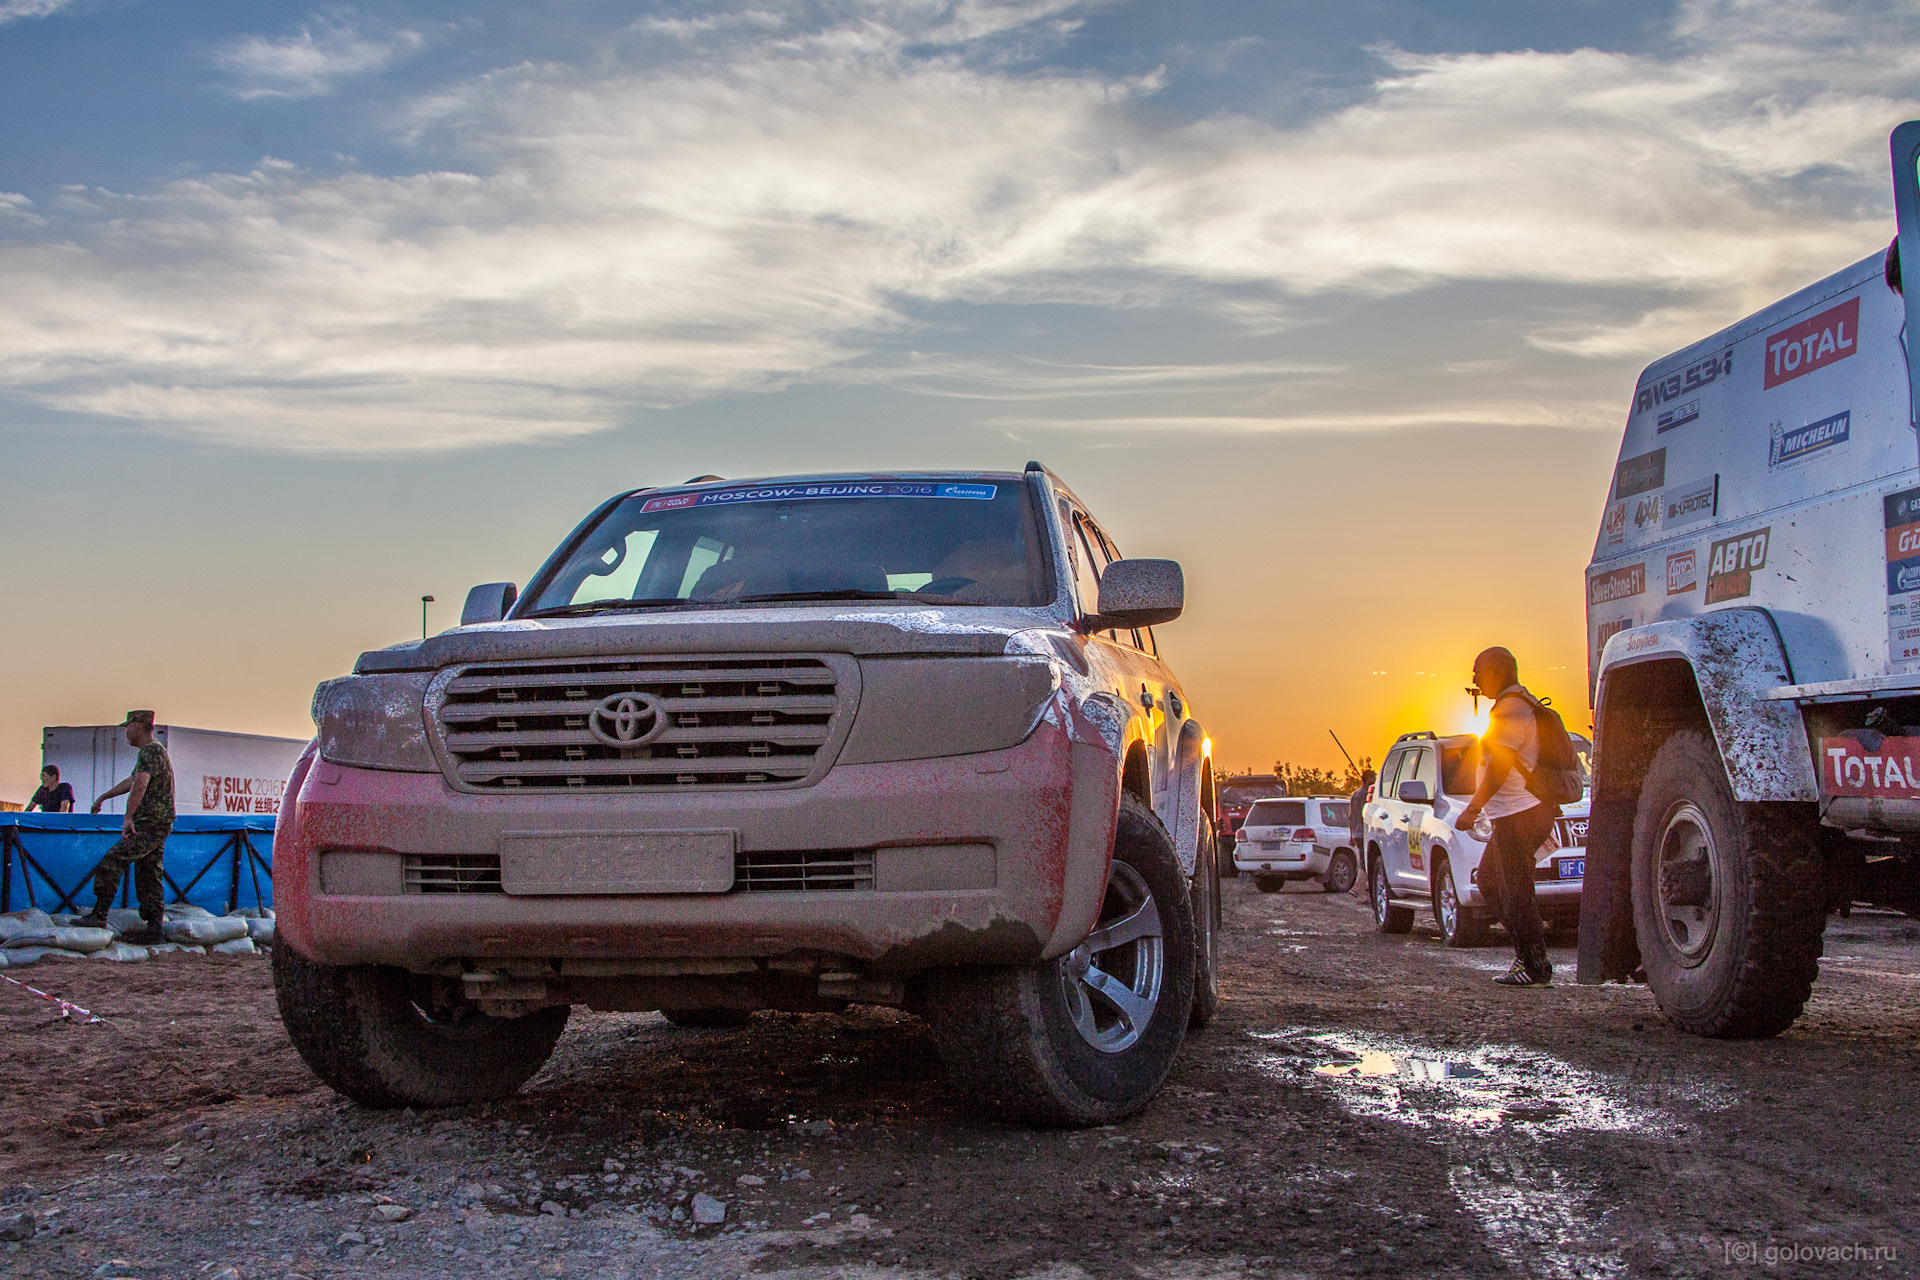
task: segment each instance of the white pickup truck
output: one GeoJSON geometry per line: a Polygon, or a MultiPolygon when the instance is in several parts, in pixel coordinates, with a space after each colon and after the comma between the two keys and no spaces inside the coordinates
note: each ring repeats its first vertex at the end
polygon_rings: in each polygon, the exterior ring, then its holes
{"type": "Polygon", "coordinates": [[[1914,405],[1916,291],[1902,292],[1900,263],[1920,264],[1920,122],[1908,122],[1891,136],[1898,233],[1895,244],[1647,367],[1636,388],[1586,582],[1596,757],[1579,954],[1581,982],[1626,978],[1641,966],[1663,1010],[1679,1026],[1703,1035],[1776,1035],[1798,1017],[1816,977],[1826,915],[1865,902],[1914,912],[1920,905],[1920,726],[1920,664],[1920,489],[1914,405]]]}

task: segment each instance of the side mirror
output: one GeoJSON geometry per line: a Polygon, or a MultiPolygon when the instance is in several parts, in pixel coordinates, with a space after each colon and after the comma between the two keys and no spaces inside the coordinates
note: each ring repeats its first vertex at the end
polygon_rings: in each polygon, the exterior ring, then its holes
{"type": "Polygon", "coordinates": [[[1432,805],[1434,799],[1426,782],[1422,781],[1411,781],[1400,784],[1396,796],[1402,802],[1407,803],[1432,805]]]}
{"type": "Polygon", "coordinates": [[[1126,559],[1111,562],[1100,576],[1098,613],[1086,622],[1089,630],[1138,627],[1170,622],[1180,615],[1184,607],[1184,576],[1179,562],[1160,559],[1126,559]]]}
{"type": "Polygon", "coordinates": [[[517,585],[510,582],[497,582],[475,586],[467,595],[462,612],[460,625],[467,626],[501,621],[517,600],[517,585]]]}

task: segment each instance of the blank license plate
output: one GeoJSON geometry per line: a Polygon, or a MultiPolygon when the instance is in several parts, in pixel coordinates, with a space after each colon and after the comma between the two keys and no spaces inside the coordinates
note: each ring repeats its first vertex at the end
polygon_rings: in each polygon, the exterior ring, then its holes
{"type": "Polygon", "coordinates": [[[1557,873],[1559,879],[1580,879],[1584,877],[1584,857],[1580,858],[1567,858],[1557,860],[1557,873]]]}
{"type": "Polygon", "coordinates": [[[616,895],[725,893],[733,886],[735,834],[731,829],[669,832],[597,832],[553,831],[507,832],[500,838],[502,888],[508,895],[616,895]]]}

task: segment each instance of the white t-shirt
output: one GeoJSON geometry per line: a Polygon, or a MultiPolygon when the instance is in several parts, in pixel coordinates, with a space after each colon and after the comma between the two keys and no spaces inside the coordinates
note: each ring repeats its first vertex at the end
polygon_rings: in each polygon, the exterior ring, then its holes
{"type": "MultiPolygon", "coordinates": [[[[1490,759],[1487,748],[1500,744],[1513,749],[1529,772],[1537,770],[1539,759],[1539,740],[1537,724],[1530,701],[1517,695],[1526,691],[1516,683],[1502,690],[1491,711],[1489,729],[1483,740],[1481,765],[1482,777],[1490,759]]],[[[1500,787],[1484,806],[1483,812],[1490,820],[1511,816],[1536,806],[1541,802],[1526,787],[1525,780],[1518,769],[1511,769],[1500,787]]]]}

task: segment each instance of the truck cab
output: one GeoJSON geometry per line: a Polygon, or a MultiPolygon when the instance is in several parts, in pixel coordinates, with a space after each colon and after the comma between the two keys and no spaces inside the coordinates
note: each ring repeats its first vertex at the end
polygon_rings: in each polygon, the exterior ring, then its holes
{"type": "Polygon", "coordinates": [[[1796,1020],[1816,979],[1826,916],[1863,901],[1911,912],[1920,906],[1920,783],[1905,766],[1919,757],[1920,691],[1920,461],[1916,453],[1912,291],[1903,291],[1901,262],[1920,263],[1916,186],[1920,123],[1906,123],[1891,137],[1898,236],[1893,245],[1647,367],[1636,385],[1586,579],[1590,673],[1597,753],[1578,974],[1588,983],[1644,974],[1668,1017],[1685,1029],[1712,1036],[1772,1036],[1796,1020]]]}

